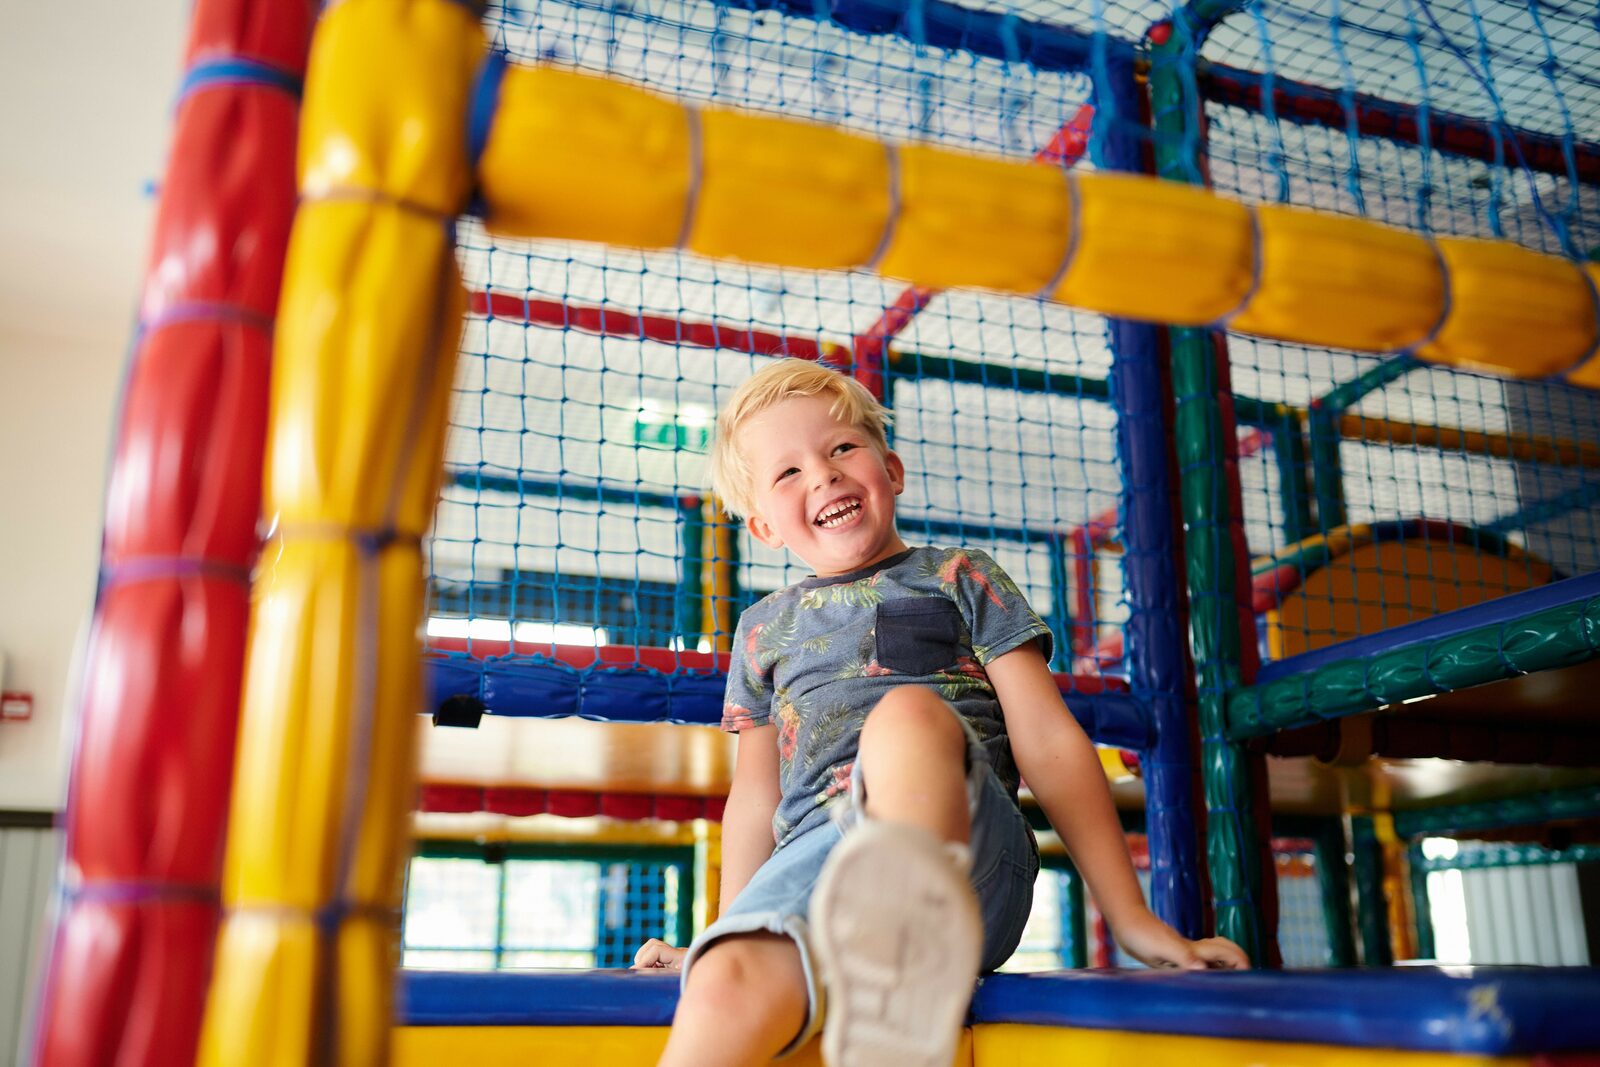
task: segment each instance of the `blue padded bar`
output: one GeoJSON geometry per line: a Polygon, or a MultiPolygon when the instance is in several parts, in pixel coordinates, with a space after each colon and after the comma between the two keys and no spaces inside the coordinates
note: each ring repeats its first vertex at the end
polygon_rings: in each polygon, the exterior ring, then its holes
{"type": "Polygon", "coordinates": [[[1151,745],[1152,729],[1146,703],[1131,694],[1120,692],[1094,694],[1065,693],[1069,709],[1094,743],[1132,749],[1142,753],[1151,745]]]}
{"type": "Polygon", "coordinates": [[[725,685],[725,674],[669,674],[653,670],[602,667],[582,669],[548,659],[482,660],[461,655],[426,659],[429,708],[436,708],[452,695],[477,696],[492,715],[554,718],[575,716],[604,721],[715,724],[720,721],[725,685]]]}
{"type": "Polygon", "coordinates": [[[677,974],[640,972],[617,969],[584,971],[469,972],[403,971],[396,1024],[412,1026],[669,1026],[678,997],[677,974]]]}
{"type": "MultiPolygon", "coordinates": [[[[1168,971],[1077,971],[992,976],[979,984],[969,1019],[973,1024],[1004,1023],[1314,1043],[1326,1045],[1494,1055],[1600,1049],[1600,968],[1403,967],[1390,969],[1179,973],[1168,971]]],[[[679,993],[676,975],[619,971],[456,973],[412,971],[401,974],[400,1025],[569,1026],[589,1025],[668,1026],[679,993]]]]}
{"type": "Polygon", "coordinates": [[[1590,968],[1404,967],[1364,970],[1209,972],[1071,972],[996,976],[980,984],[970,1016],[977,1023],[1016,1023],[1367,1047],[1493,1055],[1600,1048],[1600,970],[1590,968]]]}
{"type": "Polygon", "coordinates": [[[1570,578],[1394,627],[1378,633],[1359,637],[1262,665],[1256,683],[1262,685],[1278,679],[1312,671],[1328,664],[1390,652],[1405,646],[1460,634],[1480,627],[1510,622],[1543,610],[1579,603],[1600,595],[1600,572],[1570,578]]]}
{"type": "MultiPolygon", "coordinates": [[[[474,696],[493,714],[514,717],[580,717],[603,721],[634,722],[668,722],[715,725],[720,721],[725,685],[724,673],[670,674],[643,668],[592,667],[581,669],[543,658],[523,657],[513,660],[480,659],[459,655],[429,657],[425,661],[429,710],[453,696],[474,696]]],[[[1091,739],[1103,744],[1142,750],[1150,744],[1150,726],[1143,702],[1132,694],[1112,691],[1094,694],[1065,693],[1068,705],[1091,739]]]]}
{"type": "MultiPolygon", "coordinates": [[[[715,0],[723,6],[748,10],[773,9],[797,17],[815,17],[824,10],[837,25],[865,35],[896,33],[919,45],[956,50],[1004,61],[1025,62],[1039,70],[1089,72],[1093,61],[1094,35],[1089,32],[1020,18],[1000,12],[975,10],[941,0],[815,0],[715,0]]],[[[1107,39],[1105,47],[1114,54],[1132,59],[1136,45],[1119,39],[1107,39]]]]}

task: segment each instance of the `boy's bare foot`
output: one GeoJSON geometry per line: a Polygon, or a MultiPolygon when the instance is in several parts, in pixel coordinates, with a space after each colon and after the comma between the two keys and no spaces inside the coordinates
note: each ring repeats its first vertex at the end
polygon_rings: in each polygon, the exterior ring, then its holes
{"type": "Polygon", "coordinates": [[[950,1067],[974,987],[982,946],[981,916],[962,861],[953,854],[952,847],[917,827],[868,820],[843,838],[825,865],[810,905],[810,924],[827,994],[822,1055],[829,1067],[950,1067]]]}

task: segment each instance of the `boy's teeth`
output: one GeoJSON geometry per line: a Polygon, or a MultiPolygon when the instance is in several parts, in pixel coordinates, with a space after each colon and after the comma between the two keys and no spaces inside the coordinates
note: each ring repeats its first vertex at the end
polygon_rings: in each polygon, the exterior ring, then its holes
{"type": "Polygon", "coordinates": [[[852,501],[830,508],[815,520],[817,525],[827,528],[835,527],[853,515],[860,507],[859,501],[852,501]]]}

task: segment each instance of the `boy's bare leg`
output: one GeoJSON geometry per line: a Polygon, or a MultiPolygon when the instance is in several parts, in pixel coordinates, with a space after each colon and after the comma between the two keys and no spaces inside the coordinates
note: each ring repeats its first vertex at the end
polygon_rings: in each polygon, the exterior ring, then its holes
{"type": "Polygon", "coordinates": [[[983,933],[978,904],[968,880],[965,847],[971,828],[965,765],[967,738],[958,719],[933,691],[916,687],[901,687],[887,694],[867,717],[858,751],[868,819],[850,830],[828,859],[810,903],[813,943],[829,993],[823,1039],[823,1058],[832,1067],[949,1067],[980,963],[983,933]]]}
{"type": "Polygon", "coordinates": [[[658,1067],[740,1067],[766,1063],[799,1034],[807,1013],[808,989],[797,945],[787,937],[762,932],[727,936],[708,947],[694,960],[658,1067]]]}
{"type": "Polygon", "coordinates": [[[876,819],[919,826],[943,840],[966,843],[970,836],[970,816],[965,767],[967,737],[951,710],[934,691],[916,686],[902,686],[888,692],[870,712],[863,727],[858,754],[867,788],[867,814],[876,819]]]}

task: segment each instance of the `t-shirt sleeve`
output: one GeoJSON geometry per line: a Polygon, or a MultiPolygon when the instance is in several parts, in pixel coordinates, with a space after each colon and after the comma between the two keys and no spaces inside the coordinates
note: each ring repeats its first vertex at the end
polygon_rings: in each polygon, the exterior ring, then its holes
{"type": "Polygon", "coordinates": [[[1048,627],[1034,610],[1011,577],[986,553],[973,549],[963,549],[953,554],[945,564],[946,573],[953,577],[956,599],[968,624],[974,655],[979,664],[984,665],[1031,640],[1038,640],[1044,657],[1049,660],[1053,651],[1053,637],[1048,627]]]}
{"type": "Polygon", "coordinates": [[[770,676],[762,672],[755,656],[750,653],[752,638],[760,629],[752,611],[746,611],[740,618],[735,630],[725,691],[725,696],[720,728],[735,733],[767,724],[771,720],[772,693],[770,676]]]}

